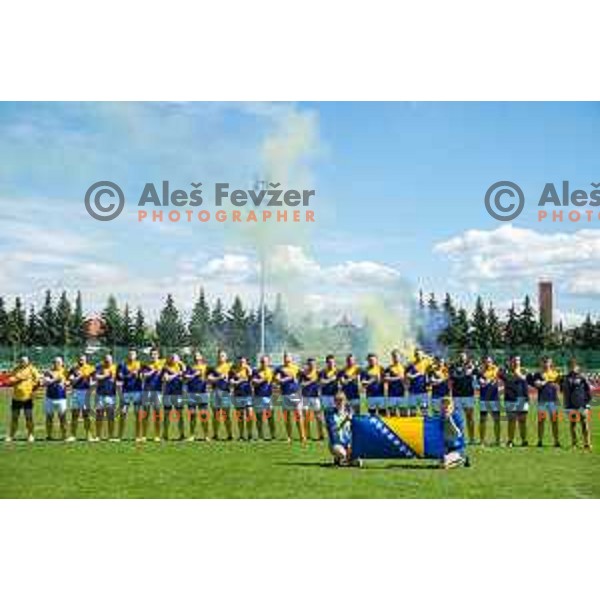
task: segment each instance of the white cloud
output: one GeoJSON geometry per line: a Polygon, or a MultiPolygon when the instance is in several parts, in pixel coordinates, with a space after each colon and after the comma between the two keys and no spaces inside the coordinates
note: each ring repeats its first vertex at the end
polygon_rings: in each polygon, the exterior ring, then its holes
{"type": "Polygon", "coordinates": [[[449,259],[452,264],[452,275],[468,284],[473,283],[497,284],[508,288],[526,281],[530,285],[540,278],[552,278],[570,294],[600,295],[600,230],[580,230],[573,233],[542,233],[509,225],[505,225],[491,231],[469,230],[434,246],[434,252],[449,259]]]}

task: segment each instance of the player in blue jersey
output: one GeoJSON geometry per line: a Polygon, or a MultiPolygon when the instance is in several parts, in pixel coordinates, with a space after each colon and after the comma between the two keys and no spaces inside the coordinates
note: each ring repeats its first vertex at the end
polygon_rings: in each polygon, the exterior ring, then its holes
{"type": "Polygon", "coordinates": [[[160,424],[163,386],[162,375],[165,361],[161,359],[158,349],[151,349],[150,361],[142,367],[142,373],[143,389],[142,400],[144,408],[142,426],[142,438],[145,439],[147,435],[148,422],[150,418],[154,421],[154,441],[159,443],[161,439],[160,432],[160,424]]]}
{"type": "Polygon", "coordinates": [[[405,370],[400,359],[400,352],[396,349],[391,352],[391,362],[385,371],[384,379],[386,384],[387,406],[390,415],[395,416],[400,415],[404,415],[406,410],[404,406],[405,392],[405,370]]]}
{"type": "Polygon", "coordinates": [[[162,437],[164,441],[168,441],[170,424],[172,420],[177,422],[179,435],[178,437],[179,441],[183,441],[185,437],[184,423],[185,419],[183,412],[185,402],[184,395],[184,375],[185,367],[178,354],[171,354],[165,363],[161,375],[163,383],[163,408],[164,408],[162,437]]]}
{"type": "Polygon", "coordinates": [[[522,446],[528,446],[527,431],[527,419],[529,407],[528,378],[526,373],[521,364],[521,357],[515,356],[510,359],[508,368],[502,370],[500,376],[504,384],[504,405],[508,421],[507,430],[507,447],[513,447],[516,427],[518,423],[522,446]]]}
{"type": "Polygon", "coordinates": [[[444,359],[440,357],[434,357],[433,361],[427,373],[428,384],[431,390],[431,404],[432,412],[438,416],[441,412],[442,399],[450,394],[448,369],[444,359]]]}
{"type": "Polygon", "coordinates": [[[452,398],[447,397],[442,400],[441,407],[444,429],[444,456],[442,462],[442,466],[447,469],[462,466],[469,466],[469,461],[466,452],[466,446],[462,413],[455,405],[452,398]]]}
{"type": "Polygon", "coordinates": [[[384,381],[384,369],[380,364],[376,354],[370,353],[367,357],[367,365],[361,373],[361,382],[365,391],[369,414],[378,414],[381,416],[387,416],[387,410],[385,406],[384,381]]]}
{"type": "Polygon", "coordinates": [[[58,416],[63,442],[67,439],[67,374],[62,357],[56,357],[53,361],[52,367],[44,373],[43,379],[43,383],[46,389],[45,405],[46,427],[46,439],[51,441],[52,437],[53,422],[55,412],[58,416]]]}
{"type": "Polygon", "coordinates": [[[292,421],[295,421],[300,439],[303,444],[306,442],[306,438],[302,410],[302,399],[300,393],[300,386],[299,381],[300,367],[294,363],[291,355],[286,352],[283,357],[283,363],[276,372],[276,379],[279,384],[281,392],[284,417],[288,443],[292,442],[292,421]]]}
{"type": "Polygon", "coordinates": [[[95,373],[95,367],[88,363],[86,355],[80,355],[76,365],[69,371],[69,381],[72,387],[71,402],[71,429],[70,436],[67,441],[72,442],[76,441],[77,437],[77,429],[80,415],[83,417],[85,434],[88,441],[92,441],[94,437],[91,431],[91,422],[90,415],[91,409],[93,377],[95,373]]]}
{"type": "Polygon", "coordinates": [[[360,414],[360,388],[361,368],[357,363],[353,354],[349,354],[346,359],[346,365],[338,374],[341,391],[343,391],[347,402],[354,414],[360,414]]]}
{"type": "Polygon", "coordinates": [[[307,437],[311,438],[311,422],[315,422],[316,432],[318,441],[324,440],[323,415],[320,397],[319,372],[314,358],[309,358],[306,363],[306,367],[301,371],[300,376],[305,427],[307,437]]]}
{"type": "Polygon", "coordinates": [[[347,402],[345,394],[340,391],[334,396],[334,408],[325,414],[328,435],[329,439],[329,447],[335,466],[361,466],[362,462],[360,459],[352,460],[352,431],[351,427],[352,417],[352,411],[347,402]]]}
{"type": "Polygon", "coordinates": [[[184,373],[184,380],[186,384],[186,400],[190,418],[190,434],[187,441],[194,441],[195,437],[197,420],[199,418],[201,423],[203,434],[203,439],[209,442],[210,400],[207,377],[208,375],[208,367],[201,352],[194,352],[192,363],[188,365],[184,373]]]}
{"type": "Polygon", "coordinates": [[[213,439],[218,440],[219,427],[220,423],[224,423],[228,440],[233,440],[231,416],[231,393],[229,380],[229,376],[232,366],[228,359],[227,355],[223,350],[219,350],[217,354],[217,364],[209,370],[208,380],[212,387],[213,409],[213,439]]]}
{"type": "Polygon", "coordinates": [[[275,373],[271,365],[270,357],[264,354],[260,359],[259,365],[255,370],[252,376],[253,396],[253,403],[256,419],[258,438],[262,440],[268,439],[273,441],[276,437],[275,415],[272,402],[273,384],[275,373]],[[265,423],[268,423],[270,434],[270,438],[265,438],[265,423]]]}
{"type": "Polygon", "coordinates": [[[537,446],[542,447],[543,443],[545,424],[546,420],[550,420],[554,444],[555,447],[560,447],[558,415],[560,407],[559,396],[561,385],[561,375],[554,367],[552,359],[545,356],[542,360],[541,369],[530,377],[529,382],[532,387],[536,388],[538,393],[537,402],[538,438],[537,446]]]}
{"type": "Polygon", "coordinates": [[[237,359],[236,363],[231,369],[229,375],[229,380],[233,393],[233,400],[235,420],[237,424],[238,432],[238,439],[242,441],[246,440],[251,442],[253,435],[252,434],[254,417],[252,401],[252,369],[248,363],[247,358],[242,356],[237,359]]]}
{"type": "Polygon", "coordinates": [[[114,434],[117,388],[117,368],[114,362],[111,354],[106,354],[101,363],[97,366],[95,375],[96,387],[96,400],[95,404],[96,412],[96,440],[102,439],[103,421],[107,420],[108,436],[109,441],[118,441],[114,434]]]}
{"type": "Polygon", "coordinates": [[[334,355],[330,354],[326,356],[326,360],[325,365],[319,374],[320,394],[322,408],[325,414],[329,411],[333,410],[335,406],[334,401],[335,396],[339,390],[339,376],[334,355]]]}
{"type": "Polygon", "coordinates": [[[128,413],[131,406],[135,412],[135,439],[137,443],[143,440],[141,431],[142,427],[142,393],[141,364],[137,357],[137,353],[135,349],[130,349],[127,356],[126,360],[119,364],[117,371],[117,378],[121,385],[120,396],[120,409],[119,430],[118,435],[119,439],[123,439],[126,423],[128,413]]]}
{"type": "Polygon", "coordinates": [[[415,349],[414,354],[413,361],[409,363],[406,369],[406,377],[408,381],[408,389],[407,412],[409,416],[416,415],[419,409],[424,413],[428,412],[429,400],[427,386],[427,375],[431,362],[430,358],[423,353],[420,349],[415,349]]]}

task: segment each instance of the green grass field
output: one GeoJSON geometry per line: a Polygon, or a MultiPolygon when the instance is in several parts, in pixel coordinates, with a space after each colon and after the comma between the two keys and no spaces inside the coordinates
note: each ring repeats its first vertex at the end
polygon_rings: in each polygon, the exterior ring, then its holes
{"type": "MultiPolygon", "coordinates": [[[[131,442],[88,444],[38,441],[32,444],[21,441],[0,446],[0,497],[5,498],[594,498],[600,497],[600,423],[598,407],[594,407],[593,432],[594,450],[590,453],[568,449],[567,423],[561,425],[563,449],[550,448],[549,430],[546,448],[470,448],[473,468],[445,471],[435,468],[429,461],[368,461],[363,469],[337,469],[331,467],[326,444],[311,441],[305,449],[297,443],[290,445],[282,441],[268,442],[180,442],[135,444],[131,442]]],[[[3,390],[0,394],[0,437],[4,437],[8,422],[8,396],[3,390]]],[[[44,434],[41,402],[36,403],[36,433],[40,439],[44,434]]],[[[531,414],[530,443],[535,443],[535,417],[531,414]]],[[[19,436],[23,437],[23,422],[19,436]]]]}

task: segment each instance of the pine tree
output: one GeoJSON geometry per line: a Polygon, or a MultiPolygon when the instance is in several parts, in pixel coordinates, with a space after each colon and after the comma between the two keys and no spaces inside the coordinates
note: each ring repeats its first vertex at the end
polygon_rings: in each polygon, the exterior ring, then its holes
{"type": "Polygon", "coordinates": [[[56,306],[55,317],[56,343],[63,348],[66,348],[71,342],[71,306],[65,291],[63,291],[56,306]]]}
{"type": "Polygon", "coordinates": [[[223,345],[225,341],[225,334],[224,327],[226,319],[225,316],[222,301],[218,298],[217,298],[211,314],[210,328],[212,341],[213,339],[214,349],[223,345]]]}
{"type": "Polygon", "coordinates": [[[431,292],[428,299],[427,304],[427,306],[430,311],[437,311],[438,309],[438,304],[434,292],[431,292]]]}
{"type": "Polygon", "coordinates": [[[126,303],[123,311],[121,327],[120,338],[120,345],[128,347],[133,344],[134,335],[134,331],[135,327],[133,321],[130,311],[129,305],[126,303]]]}
{"type": "Polygon", "coordinates": [[[444,327],[438,337],[438,342],[448,348],[453,346],[455,342],[453,334],[454,332],[453,325],[456,318],[456,310],[452,301],[450,294],[446,293],[442,306],[442,311],[444,322],[444,327]]]}
{"type": "Polygon", "coordinates": [[[11,345],[19,347],[25,343],[27,334],[27,325],[26,314],[20,297],[16,297],[13,308],[9,314],[8,323],[8,341],[11,345]]]}
{"type": "Polygon", "coordinates": [[[5,306],[4,298],[0,296],[0,346],[8,344],[9,338],[8,324],[9,320],[9,316],[5,306]]]}
{"type": "Polygon", "coordinates": [[[234,356],[247,355],[249,350],[248,346],[247,327],[247,316],[240,297],[236,295],[227,316],[227,347],[234,356]]]}
{"type": "Polygon", "coordinates": [[[156,334],[160,345],[166,349],[175,349],[180,347],[185,341],[185,327],[180,317],[178,309],[176,308],[174,300],[171,294],[168,294],[156,325],[156,334]]]}
{"type": "Polygon", "coordinates": [[[590,350],[594,349],[595,333],[595,328],[590,313],[588,313],[583,323],[577,328],[576,337],[576,342],[578,347],[584,350],[590,350]]]}
{"type": "Polygon", "coordinates": [[[508,311],[508,314],[505,326],[504,338],[507,348],[512,352],[519,346],[521,337],[520,338],[519,316],[513,303],[508,311]]]}
{"type": "Polygon", "coordinates": [[[487,315],[487,326],[489,341],[489,348],[492,350],[499,350],[501,347],[503,342],[502,335],[502,327],[499,319],[492,304],[490,304],[487,315]]]}
{"type": "Polygon", "coordinates": [[[28,316],[26,330],[26,345],[30,347],[40,345],[40,338],[39,323],[38,318],[35,311],[35,307],[31,304],[28,316]]]}
{"type": "Polygon", "coordinates": [[[488,326],[488,321],[482,298],[479,295],[476,300],[475,306],[472,317],[472,339],[474,347],[481,352],[488,352],[490,348],[490,338],[488,326]]]}
{"type": "Polygon", "coordinates": [[[210,308],[205,297],[204,290],[201,288],[199,296],[193,308],[188,327],[190,340],[192,345],[203,352],[207,351],[209,346],[210,330],[211,321],[210,308]]]}
{"type": "Polygon", "coordinates": [[[540,347],[539,328],[531,302],[530,296],[526,294],[523,305],[523,309],[519,317],[519,324],[521,340],[520,341],[522,345],[530,347],[540,347]]]}
{"type": "Polygon", "coordinates": [[[133,336],[133,342],[137,347],[141,347],[145,346],[148,342],[148,334],[145,322],[145,319],[143,311],[141,307],[138,307],[135,317],[134,329],[133,336]]]}
{"type": "Polygon", "coordinates": [[[122,318],[116,299],[112,294],[108,298],[106,307],[102,312],[103,329],[101,338],[102,342],[114,351],[120,340],[122,328],[122,318]]]}
{"type": "Polygon", "coordinates": [[[457,312],[455,320],[453,324],[453,335],[456,347],[462,350],[467,348],[469,344],[469,326],[468,313],[464,308],[460,308],[457,312]]]}
{"type": "Polygon", "coordinates": [[[71,318],[71,325],[70,338],[73,345],[79,348],[84,346],[86,337],[85,334],[85,319],[83,311],[81,291],[78,291],[76,296],[74,308],[71,318]]]}
{"type": "Polygon", "coordinates": [[[46,290],[44,303],[40,312],[39,313],[39,336],[40,344],[44,346],[52,346],[57,344],[58,335],[56,329],[56,324],[55,315],[52,302],[52,295],[50,290],[46,290]]]}

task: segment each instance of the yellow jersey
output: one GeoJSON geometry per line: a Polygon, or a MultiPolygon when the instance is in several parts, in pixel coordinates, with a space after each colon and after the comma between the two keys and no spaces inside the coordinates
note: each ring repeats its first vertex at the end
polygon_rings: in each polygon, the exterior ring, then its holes
{"type": "Polygon", "coordinates": [[[11,374],[10,379],[13,389],[13,399],[17,401],[26,401],[32,399],[33,393],[40,381],[40,375],[37,369],[32,365],[28,365],[24,367],[19,366],[14,369],[11,374]]]}

